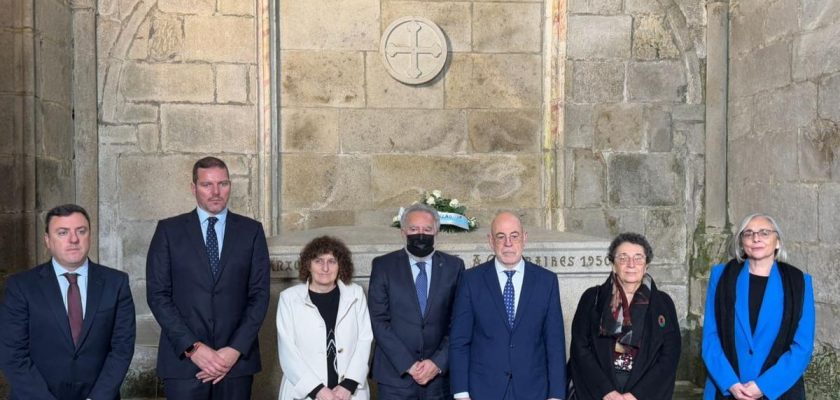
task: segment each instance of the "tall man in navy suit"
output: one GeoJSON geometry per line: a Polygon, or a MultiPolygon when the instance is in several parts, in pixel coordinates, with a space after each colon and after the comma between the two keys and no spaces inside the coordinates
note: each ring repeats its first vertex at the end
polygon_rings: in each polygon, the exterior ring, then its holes
{"type": "Polygon", "coordinates": [[[159,221],[149,248],[146,271],[148,304],[162,330],[158,350],[157,373],[163,379],[166,398],[179,400],[236,399],[249,399],[254,374],[261,370],[258,334],[266,313],[269,299],[269,259],[264,231],[259,222],[229,211],[227,207],[231,189],[231,182],[226,164],[218,158],[206,157],[194,163],[192,189],[198,206],[194,211],[159,221]]]}
{"type": "Polygon", "coordinates": [[[468,270],[459,284],[454,305],[452,328],[450,335],[450,365],[452,380],[452,390],[456,399],[471,398],[482,400],[531,400],[564,399],[566,395],[565,340],[557,277],[554,273],[524,260],[522,255],[527,236],[518,217],[510,212],[501,212],[494,218],[488,240],[495,254],[495,259],[468,270]]]}
{"type": "Polygon", "coordinates": [[[464,269],[464,262],[459,258],[434,249],[434,241],[439,230],[440,218],[436,210],[421,203],[406,208],[401,218],[401,234],[406,243],[404,248],[373,259],[368,295],[368,301],[376,347],[373,361],[372,374],[378,385],[379,400],[414,400],[449,399],[449,335],[452,307],[456,288],[464,269]]]}
{"type": "Polygon", "coordinates": [[[92,262],[88,258],[91,232],[88,214],[82,207],[72,204],[52,208],[45,216],[45,244],[52,257],[51,261],[8,278],[0,327],[0,364],[11,386],[10,396],[11,400],[117,400],[134,352],[135,336],[135,312],[127,274],[92,262]]]}

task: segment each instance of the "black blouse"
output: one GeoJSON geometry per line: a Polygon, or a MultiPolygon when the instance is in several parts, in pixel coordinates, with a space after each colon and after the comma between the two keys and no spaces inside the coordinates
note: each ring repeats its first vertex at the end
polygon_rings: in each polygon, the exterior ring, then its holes
{"type": "Polygon", "coordinates": [[[768,280],[769,277],[750,274],[749,291],[749,306],[751,331],[754,333],[756,328],[757,322],[768,280]]]}
{"type": "MultiPolygon", "coordinates": [[[[340,292],[337,285],[334,289],[326,293],[319,293],[309,290],[309,297],[318,309],[320,314],[324,321],[327,332],[326,338],[327,356],[327,374],[328,378],[327,387],[332,389],[338,385],[345,387],[351,394],[355,393],[358,383],[351,379],[345,379],[339,384],[336,359],[336,348],[335,329],[340,298],[340,292]]],[[[309,393],[310,398],[315,399],[317,394],[325,385],[320,384],[309,393]]]]}

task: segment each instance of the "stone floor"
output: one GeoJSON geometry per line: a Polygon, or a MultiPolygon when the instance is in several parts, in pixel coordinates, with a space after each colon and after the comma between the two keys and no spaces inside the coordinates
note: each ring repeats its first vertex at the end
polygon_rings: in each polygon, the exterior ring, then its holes
{"type": "MultiPolygon", "coordinates": [[[[695,387],[690,382],[681,381],[676,383],[676,389],[672,400],[698,400],[702,399],[702,389],[695,387]]],[[[166,400],[163,398],[152,399],[150,398],[132,398],[123,400],[166,400]]]]}

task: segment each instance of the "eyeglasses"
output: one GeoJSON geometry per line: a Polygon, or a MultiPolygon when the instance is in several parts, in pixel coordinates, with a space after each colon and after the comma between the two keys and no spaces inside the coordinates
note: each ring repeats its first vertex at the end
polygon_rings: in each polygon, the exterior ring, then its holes
{"type": "Polygon", "coordinates": [[[646,256],[641,254],[637,254],[632,257],[626,254],[619,254],[615,259],[616,263],[620,265],[629,265],[631,260],[637,265],[646,263],[646,256]]]}
{"type": "Polygon", "coordinates": [[[498,233],[493,237],[496,242],[501,244],[507,242],[508,239],[512,243],[518,243],[522,240],[522,236],[519,232],[514,232],[506,236],[504,233],[498,233]]]}
{"type": "Polygon", "coordinates": [[[746,230],[741,233],[741,239],[751,239],[755,237],[763,239],[768,239],[772,234],[778,232],[770,229],[761,229],[757,231],[750,230],[746,230]]]}

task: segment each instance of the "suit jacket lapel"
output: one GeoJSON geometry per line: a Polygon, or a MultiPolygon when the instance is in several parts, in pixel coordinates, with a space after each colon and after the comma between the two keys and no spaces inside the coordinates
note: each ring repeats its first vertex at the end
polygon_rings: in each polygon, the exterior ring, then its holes
{"type": "Polygon", "coordinates": [[[183,227],[187,236],[194,247],[195,253],[200,258],[200,264],[204,267],[204,271],[199,271],[198,276],[205,280],[212,286],[213,281],[212,272],[210,268],[209,259],[207,254],[207,250],[202,233],[201,227],[197,212],[194,210],[193,212],[189,213],[184,221],[183,227]]]}
{"type": "Polygon", "coordinates": [[[524,314],[522,310],[526,309],[531,298],[536,289],[538,282],[534,272],[529,270],[534,268],[527,262],[525,262],[524,270],[523,283],[520,291],[518,304],[516,306],[516,313],[513,326],[514,330],[518,326],[521,319],[524,314]]]}
{"type": "MultiPolygon", "coordinates": [[[[649,307],[645,317],[645,328],[644,335],[639,352],[634,362],[634,367],[630,374],[626,387],[632,387],[634,383],[640,379],[642,373],[648,370],[648,365],[652,359],[652,354],[659,350],[663,341],[662,328],[658,326],[654,325],[654,318],[658,319],[659,315],[654,308],[649,307]]],[[[655,301],[651,299],[651,305],[655,301]]]]}
{"type": "Polygon", "coordinates": [[[424,320],[429,317],[429,312],[434,309],[431,305],[432,302],[439,298],[438,292],[441,290],[440,288],[442,280],[443,268],[444,262],[443,257],[436,252],[433,256],[431,270],[431,281],[427,296],[427,306],[424,320]]]}
{"type": "Polygon", "coordinates": [[[502,320],[502,323],[510,332],[511,328],[508,323],[507,314],[504,304],[502,291],[501,290],[498,277],[496,275],[495,260],[489,261],[489,266],[484,273],[485,283],[488,287],[488,292],[492,301],[496,307],[498,314],[502,320]]]}
{"type": "Polygon", "coordinates": [[[86,307],[84,315],[83,326],[79,339],[79,348],[84,341],[92,325],[98,310],[104,287],[104,280],[98,265],[89,261],[86,307]]]}
{"type": "MultiPolygon", "coordinates": [[[[219,274],[217,281],[223,274],[226,264],[230,257],[234,243],[237,237],[236,233],[239,220],[237,215],[228,210],[228,211],[225,223],[225,231],[222,243],[222,248],[220,257],[219,274]]],[[[209,265],[209,257],[208,259],[208,267],[209,265]]]]}
{"type": "Polygon", "coordinates": [[[416,294],[416,288],[411,264],[408,255],[402,250],[398,255],[398,257],[394,272],[396,275],[396,282],[404,283],[406,292],[411,299],[412,304],[414,304],[414,309],[418,319],[422,320],[423,318],[420,310],[419,301],[416,294]]]}
{"type": "Polygon", "coordinates": [[[750,324],[749,301],[749,282],[750,278],[748,261],[740,272],[736,282],[735,319],[736,331],[740,328],[751,349],[753,346],[752,332],[750,324]]]}
{"type": "MultiPolygon", "coordinates": [[[[779,333],[783,315],[784,303],[784,289],[781,276],[778,265],[774,265],[768,277],[764,294],[759,312],[755,330],[756,332],[754,345],[757,352],[769,352],[772,347],[776,337],[779,333]]],[[[763,362],[766,357],[757,357],[756,359],[762,360],[757,367],[760,368],[763,362]]]]}
{"type": "Polygon", "coordinates": [[[41,282],[39,286],[41,290],[48,307],[52,312],[55,318],[60,331],[71,348],[75,347],[70,329],[67,313],[55,273],[50,262],[48,262],[38,267],[40,268],[41,282]]]}
{"type": "Polygon", "coordinates": [[[337,280],[337,285],[339,289],[340,296],[339,299],[339,303],[336,320],[336,328],[341,320],[347,315],[351,307],[355,303],[356,299],[352,295],[350,290],[341,280],[337,280]]]}

